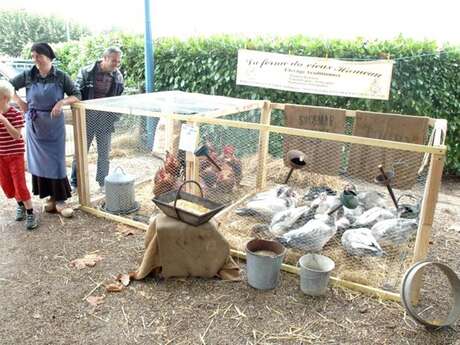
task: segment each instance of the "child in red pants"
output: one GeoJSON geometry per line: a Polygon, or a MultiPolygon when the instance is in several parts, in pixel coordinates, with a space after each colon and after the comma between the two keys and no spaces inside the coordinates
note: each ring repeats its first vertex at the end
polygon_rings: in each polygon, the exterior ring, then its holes
{"type": "Polygon", "coordinates": [[[22,114],[8,104],[15,90],[10,83],[6,81],[0,81],[0,185],[8,198],[15,198],[18,204],[16,211],[16,221],[26,220],[26,229],[31,230],[37,228],[38,224],[37,218],[34,214],[30,194],[25,181],[24,141],[21,135],[21,129],[24,123],[22,114]]]}

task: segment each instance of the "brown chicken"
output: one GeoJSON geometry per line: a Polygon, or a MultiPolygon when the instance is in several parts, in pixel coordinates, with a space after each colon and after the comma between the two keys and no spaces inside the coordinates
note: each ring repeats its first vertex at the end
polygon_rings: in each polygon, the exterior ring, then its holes
{"type": "Polygon", "coordinates": [[[236,183],[235,174],[231,166],[227,164],[224,164],[221,171],[217,174],[216,188],[224,193],[230,193],[235,185],[236,183]]]}
{"type": "Polygon", "coordinates": [[[176,190],[178,187],[178,181],[176,176],[167,172],[166,172],[165,168],[160,168],[156,173],[154,179],[154,187],[153,192],[155,196],[168,192],[172,190],[176,190]]]}
{"type": "Polygon", "coordinates": [[[242,164],[240,160],[235,156],[235,147],[232,145],[228,145],[223,148],[223,154],[220,158],[220,160],[231,167],[234,173],[234,176],[236,184],[239,185],[242,179],[242,164]]]}
{"type": "Polygon", "coordinates": [[[177,177],[180,175],[181,167],[180,163],[177,157],[171,154],[167,151],[164,166],[166,172],[177,177]]]}

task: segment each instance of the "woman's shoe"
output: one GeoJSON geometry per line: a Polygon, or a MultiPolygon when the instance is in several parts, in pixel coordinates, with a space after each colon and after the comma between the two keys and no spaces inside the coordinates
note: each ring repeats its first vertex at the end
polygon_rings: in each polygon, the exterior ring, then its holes
{"type": "Polygon", "coordinates": [[[45,204],[44,206],[44,210],[49,213],[53,213],[57,211],[56,208],[56,202],[53,200],[48,199],[45,204]]]}
{"type": "Polygon", "coordinates": [[[56,211],[62,216],[66,218],[71,218],[73,215],[73,209],[64,203],[57,203],[56,206],[56,211]]]}

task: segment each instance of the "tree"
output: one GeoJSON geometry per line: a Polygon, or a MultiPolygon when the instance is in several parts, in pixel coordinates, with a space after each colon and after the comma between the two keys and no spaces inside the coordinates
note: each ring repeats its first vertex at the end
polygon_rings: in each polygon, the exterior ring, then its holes
{"type": "Polygon", "coordinates": [[[0,11],[0,53],[13,56],[19,56],[25,46],[33,42],[40,42],[55,43],[67,41],[68,37],[71,40],[77,40],[81,37],[87,35],[91,32],[85,27],[74,23],[68,23],[63,19],[52,16],[42,16],[33,14],[23,11],[0,11]]]}

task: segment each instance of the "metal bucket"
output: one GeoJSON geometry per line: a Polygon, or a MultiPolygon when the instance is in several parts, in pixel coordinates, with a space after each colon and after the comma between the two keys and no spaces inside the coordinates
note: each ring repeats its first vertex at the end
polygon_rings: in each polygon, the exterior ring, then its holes
{"type": "Polygon", "coordinates": [[[248,242],[246,246],[247,274],[248,284],[254,288],[263,290],[274,289],[277,285],[281,267],[287,249],[279,243],[274,241],[270,241],[259,239],[255,239],[248,242]]]}
{"type": "Polygon", "coordinates": [[[334,261],[325,256],[317,254],[308,254],[300,257],[298,264],[300,267],[300,288],[306,295],[317,296],[324,295],[327,289],[330,275],[330,272],[334,269],[335,265],[334,261]]]}

